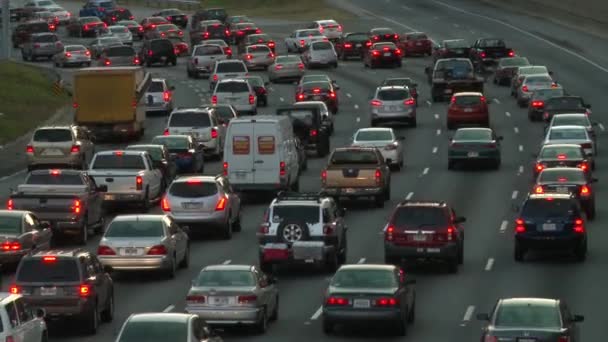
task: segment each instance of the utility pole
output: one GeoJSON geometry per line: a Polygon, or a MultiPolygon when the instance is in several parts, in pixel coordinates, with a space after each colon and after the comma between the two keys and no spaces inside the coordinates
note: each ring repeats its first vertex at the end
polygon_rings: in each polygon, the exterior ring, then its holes
{"type": "Polygon", "coordinates": [[[2,46],[0,58],[3,59],[9,59],[10,57],[11,42],[10,41],[10,24],[11,26],[10,17],[10,11],[9,0],[0,0],[2,3],[2,40],[1,38],[2,46]]]}

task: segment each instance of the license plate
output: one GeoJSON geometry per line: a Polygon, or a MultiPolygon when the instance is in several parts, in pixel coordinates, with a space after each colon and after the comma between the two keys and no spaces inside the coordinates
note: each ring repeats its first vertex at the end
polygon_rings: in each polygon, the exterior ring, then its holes
{"type": "Polygon", "coordinates": [[[199,209],[203,207],[203,204],[201,203],[183,203],[182,205],[184,209],[199,209]]]}
{"type": "Polygon", "coordinates": [[[384,53],[384,55],[382,56],[386,57],[390,57],[391,55],[391,53],[384,53]]]}
{"type": "Polygon", "coordinates": [[[114,200],[115,198],[115,196],[113,195],[104,195],[104,200],[114,200]]]}
{"type": "Polygon", "coordinates": [[[215,305],[226,305],[230,304],[230,299],[229,297],[225,297],[209,296],[209,300],[210,304],[215,305]]]}
{"type": "Polygon", "coordinates": [[[371,305],[370,300],[364,299],[355,299],[353,303],[353,307],[356,308],[370,308],[371,305]]]}
{"type": "Polygon", "coordinates": [[[427,237],[426,235],[422,234],[418,234],[413,236],[413,240],[419,242],[426,241],[427,237]]]}
{"type": "Polygon", "coordinates": [[[569,193],[569,189],[566,187],[560,187],[556,188],[556,190],[558,193],[569,193]]]}
{"type": "Polygon", "coordinates": [[[355,191],[355,189],[353,188],[345,188],[344,191],[346,193],[354,193],[355,191]]]}
{"type": "Polygon", "coordinates": [[[319,101],[323,99],[322,98],[321,96],[313,96],[313,100],[319,101]]]}
{"type": "Polygon", "coordinates": [[[57,149],[46,149],[42,154],[46,156],[60,156],[64,154],[59,150],[57,149]]]}
{"type": "Polygon", "coordinates": [[[467,156],[471,158],[474,158],[479,156],[479,153],[477,152],[468,152],[467,156]]]}
{"type": "Polygon", "coordinates": [[[556,229],[556,224],[549,224],[545,223],[544,225],[543,223],[542,229],[543,227],[543,231],[555,231],[556,229]]]}
{"type": "Polygon", "coordinates": [[[242,172],[236,172],[235,174],[236,178],[241,179],[245,179],[246,177],[246,173],[242,172]]]}
{"type": "Polygon", "coordinates": [[[41,296],[53,296],[57,295],[57,288],[55,287],[50,287],[48,288],[42,287],[41,286],[40,291],[41,296]]]}
{"type": "Polygon", "coordinates": [[[472,108],[465,108],[464,111],[465,112],[469,113],[474,111],[473,110],[472,108]]]}
{"type": "Polygon", "coordinates": [[[438,253],[440,252],[440,248],[427,248],[427,252],[430,253],[438,253]]]}
{"type": "Polygon", "coordinates": [[[444,92],[446,94],[451,94],[452,92],[452,90],[450,89],[445,89],[444,92]]]}
{"type": "Polygon", "coordinates": [[[356,47],[359,48],[363,45],[361,44],[356,44],[356,47]]]}
{"type": "Polygon", "coordinates": [[[417,42],[416,45],[417,46],[422,46],[422,43],[421,42],[417,42]]]}
{"type": "Polygon", "coordinates": [[[125,248],[121,248],[120,253],[122,256],[134,256],[143,255],[143,249],[139,248],[129,247],[125,248]]]}

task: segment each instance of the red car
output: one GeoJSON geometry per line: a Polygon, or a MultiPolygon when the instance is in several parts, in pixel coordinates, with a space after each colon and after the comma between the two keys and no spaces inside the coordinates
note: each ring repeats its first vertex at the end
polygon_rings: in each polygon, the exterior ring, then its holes
{"type": "Polygon", "coordinates": [[[189,51],[189,44],[185,43],[183,39],[178,37],[172,37],[168,39],[173,43],[175,54],[179,57],[188,55],[189,51]]]}
{"type": "Polygon", "coordinates": [[[413,55],[432,55],[433,49],[432,41],[429,38],[426,33],[420,32],[409,32],[402,35],[400,39],[400,43],[398,45],[402,50],[404,56],[413,55]]]}
{"type": "Polygon", "coordinates": [[[154,29],[159,25],[167,24],[171,24],[166,18],[162,17],[148,17],[144,19],[140,23],[143,28],[144,32],[146,32],[154,29]]]}
{"type": "Polygon", "coordinates": [[[452,96],[447,115],[447,129],[453,129],[461,125],[480,125],[484,127],[489,127],[489,113],[487,100],[483,94],[478,92],[460,92],[462,93],[457,93],[452,96]]]}

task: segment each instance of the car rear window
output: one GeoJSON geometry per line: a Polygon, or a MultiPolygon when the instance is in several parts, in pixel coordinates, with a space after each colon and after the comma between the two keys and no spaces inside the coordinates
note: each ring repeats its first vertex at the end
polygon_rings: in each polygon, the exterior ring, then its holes
{"type": "Polygon", "coordinates": [[[80,18],[81,23],[97,23],[102,21],[99,18],[95,17],[83,17],[85,18],[80,18]]]}
{"type": "Polygon", "coordinates": [[[248,53],[264,54],[268,54],[272,52],[271,51],[269,47],[265,45],[253,45],[255,46],[251,46],[247,47],[248,53]]]}
{"type": "Polygon", "coordinates": [[[257,285],[254,275],[250,271],[242,270],[205,270],[200,273],[195,286],[208,287],[248,287],[257,285]]]}
{"type": "Polygon", "coordinates": [[[243,73],[248,71],[243,63],[228,62],[230,63],[218,63],[216,68],[216,72],[219,73],[243,73]]]}
{"type": "Polygon", "coordinates": [[[301,58],[296,56],[281,56],[283,57],[279,57],[275,60],[275,64],[281,64],[286,63],[284,64],[295,63],[301,63],[301,58]]]}
{"type": "Polygon", "coordinates": [[[455,96],[455,101],[453,102],[457,105],[462,106],[467,106],[480,105],[481,103],[481,97],[479,96],[455,96]]]}
{"type": "Polygon", "coordinates": [[[148,90],[148,92],[152,93],[156,93],[163,92],[164,90],[164,86],[163,82],[155,81],[154,81],[150,83],[148,90]]]}
{"type": "Polygon", "coordinates": [[[133,48],[126,46],[120,46],[122,47],[118,47],[108,48],[106,51],[106,56],[111,57],[122,57],[135,56],[136,54],[135,50],[133,48]]]}
{"type": "Polygon", "coordinates": [[[529,76],[531,77],[526,77],[525,82],[526,83],[548,83],[552,82],[552,79],[550,77],[546,76],[529,76]]]}
{"type": "Polygon", "coordinates": [[[554,147],[548,146],[542,150],[540,156],[541,158],[554,159],[560,158],[567,159],[578,159],[583,157],[582,152],[580,148],[568,147],[554,147]]]}
{"type": "Polygon", "coordinates": [[[397,48],[395,44],[391,43],[378,43],[373,45],[373,49],[376,50],[382,50],[386,48],[389,49],[395,49],[397,48]]]}
{"type": "Polygon", "coordinates": [[[505,66],[509,67],[516,66],[522,66],[529,65],[529,62],[527,58],[523,57],[514,57],[510,58],[504,58],[500,60],[500,66],[505,66]]]}
{"type": "Polygon", "coordinates": [[[521,216],[528,217],[559,217],[570,216],[574,214],[573,205],[569,199],[539,198],[540,199],[530,199],[523,205],[521,216]]]}
{"type": "Polygon", "coordinates": [[[152,139],[152,144],[157,144],[164,145],[170,152],[186,150],[189,148],[189,141],[186,137],[170,136],[164,136],[160,137],[156,137],[152,139]]]}
{"type": "Polygon", "coordinates": [[[80,273],[76,259],[58,258],[53,261],[46,261],[41,258],[34,258],[22,259],[21,264],[16,275],[17,282],[30,283],[38,282],[42,283],[65,282],[76,282],[80,280],[80,273]]]}
{"type": "Polygon", "coordinates": [[[539,89],[534,91],[533,98],[536,99],[542,99],[544,100],[549,99],[553,97],[557,97],[565,95],[564,94],[564,90],[562,89],[539,89]]]}
{"type": "Polygon", "coordinates": [[[355,140],[360,141],[389,141],[393,140],[393,135],[390,131],[386,130],[368,130],[364,131],[360,131],[356,136],[355,140]]]}
{"type": "Polygon", "coordinates": [[[345,39],[346,41],[355,42],[364,42],[368,40],[369,40],[369,38],[367,34],[350,34],[352,35],[348,35],[345,39]]]}
{"type": "Polygon", "coordinates": [[[561,328],[561,322],[560,315],[556,307],[547,305],[537,305],[529,304],[511,305],[503,305],[498,308],[496,315],[495,325],[498,327],[514,327],[518,328],[525,327],[533,329],[538,328],[556,329],[561,328]]]}
{"type": "Polygon", "coordinates": [[[188,341],[189,328],[187,322],[175,321],[164,321],[160,318],[152,321],[129,321],[125,326],[120,335],[119,342],[143,341],[150,342],[181,341],[188,341]]]}
{"type": "Polygon", "coordinates": [[[374,164],[378,163],[378,156],[373,151],[363,150],[340,150],[334,152],[331,158],[331,164],[374,164]]]}
{"type": "Polygon", "coordinates": [[[300,37],[305,36],[322,36],[321,32],[319,30],[313,29],[311,30],[305,30],[301,31],[299,35],[300,37]]]}
{"type": "Polygon", "coordinates": [[[584,171],[579,169],[569,170],[557,169],[553,168],[543,171],[539,176],[539,181],[542,182],[586,182],[584,171]]]}
{"type": "Polygon", "coordinates": [[[51,174],[30,174],[27,178],[25,184],[34,185],[84,185],[83,181],[80,175],[70,174],[61,174],[57,175],[51,174]]]}
{"type": "Polygon", "coordinates": [[[36,42],[41,42],[46,43],[58,41],[54,35],[50,35],[44,34],[46,35],[35,36],[33,40],[36,42]]]}
{"type": "Polygon", "coordinates": [[[313,49],[316,50],[332,50],[333,48],[332,44],[328,42],[316,42],[312,44],[313,49]]]}
{"type": "Polygon", "coordinates": [[[164,232],[163,223],[159,220],[138,220],[134,221],[115,221],[110,224],[103,237],[130,238],[136,238],[159,237],[164,236],[164,232]]]}
{"type": "Polygon", "coordinates": [[[410,97],[410,93],[406,90],[402,89],[391,89],[387,90],[382,90],[378,91],[377,97],[379,100],[386,101],[396,101],[408,99],[410,97]]]}
{"type": "Polygon", "coordinates": [[[10,215],[6,216],[0,216],[0,234],[9,234],[20,233],[22,225],[23,218],[20,214],[19,216],[15,215],[10,215]]]}
{"type": "Polygon", "coordinates": [[[112,155],[97,155],[95,159],[93,164],[92,169],[96,170],[105,169],[113,169],[136,170],[141,170],[145,169],[145,165],[144,160],[140,155],[124,155],[120,156],[112,155]]]}
{"type": "Polygon", "coordinates": [[[271,155],[275,153],[275,137],[273,136],[259,136],[257,139],[258,154],[265,155],[271,155]]]}
{"type": "Polygon", "coordinates": [[[394,32],[392,30],[388,29],[374,29],[373,31],[372,29],[372,34],[379,35],[394,34],[394,32]]]}
{"type": "Polygon", "coordinates": [[[553,140],[557,140],[564,139],[568,140],[571,139],[575,140],[582,139],[582,140],[587,139],[587,137],[584,129],[576,129],[572,128],[574,129],[552,129],[550,135],[550,139],[553,140]]]}
{"type": "Polygon", "coordinates": [[[194,112],[188,113],[174,113],[171,117],[169,123],[169,127],[210,127],[211,125],[210,116],[206,113],[194,112]]]}
{"type": "Polygon", "coordinates": [[[150,23],[158,24],[161,23],[165,23],[168,21],[164,18],[160,17],[150,17],[152,18],[148,18],[150,23]]]}
{"type": "Polygon", "coordinates": [[[308,205],[281,205],[272,207],[272,215],[271,219],[273,223],[281,223],[289,221],[294,223],[301,222],[309,224],[314,224],[319,223],[320,210],[318,206],[308,205]]]}
{"type": "Polygon", "coordinates": [[[482,129],[460,129],[453,135],[453,140],[481,140],[483,141],[492,140],[492,136],[491,131],[482,129]]]}
{"type": "Polygon", "coordinates": [[[208,10],[208,13],[213,16],[217,16],[219,17],[224,16],[226,15],[226,11],[223,9],[215,9],[211,10],[208,10]]]}
{"type": "Polygon", "coordinates": [[[169,40],[165,39],[160,39],[156,40],[150,42],[152,50],[161,52],[168,51],[173,51],[173,45],[169,40]]]}
{"type": "Polygon", "coordinates": [[[35,132],[33,137],[33,141],[38,142],[63,142],[72,141],[72,135],[70,129],[40,129],[35,132]]]}
{"type": "Polygon", "coordinates": [[[434,207],[410,207],[406,206],[397,208],[393,217],[392,224],[399,228],[405,227],[408,228],[418,228],[423,229],[443,228],[448,224],[448,220],[443,208],[434,207]]]}
{"type": "Polygon", "coordinates": [[[342,288],[372,288],[376,289],[383,288],[393,288],[398,287],[398,282],[392,270],[384,270],[386,269],[378,270],[370,269],[366,270],[362,269],[345,269],[337,272],[331,282],[331,286],[342,288]]]}
{"type": "Polygon", "coordinates": [[[179,15],[183,15],[183,14],[180,10],[174,9],[169,9],[164,11],[164,15],[169,16],[179,15]]]}
{"type": "Polygon", "coordinates": [[[66,51],[71,52],[82,51],[86,51],[86,48],[83,46],[67,46],[66,49],[66,51]]]}
{"type": "Polygon", "coordinates": [[[223,55],[224,53],[222,48],[218,46],[207,45],[205,46],[201,46],[196,48],[195,53],[195,55],[199,56],[214,55],[223,55]]]}
{"type": "Polygon", "coordinates": [[[232,93],[245,92],[249,92],[249,88],[247,83],[245,82],[239,82],[230,81],[226,82],[219,82],[215,91],[218,92],[232,93]]]}
{"type": "Polygon", "coordinates": [[[558,115],[554,117],[552,125],[556,126],[565,125],[590,126],[590,123],[587,116],[583,114],[584,115],[576,116],[562,116],[558,115]]]}
{"type": "Polygon", "coordinates": [[[545,108],[550,109],[584,109],[583,103],[580,98],[554,98],[549,100],[546,104],[545,108]]]}
{"type": "Polygon", "coordinates": [[[114,34],[119,33],[126,33],[130,32],[127,27],[111,27],[110,30],[110,32],[114,34]]]}
{"type": "Polygon", "coordinates": [[[166,24],[162,25],[158,25],[157,27],[157,30],[163,32],[175,30],[178,30],[177,26],[176,26],[172,24],[166,24]]]}
{"type": "Polygon", "coordinates": [[[173,182],[169,189],[169,194],[177,197],[192,198],[208,197],[218,194],[218,189],[216,183],[212,182],[205,182],[193,180],[192,181],[178,182],[173,182]]]}

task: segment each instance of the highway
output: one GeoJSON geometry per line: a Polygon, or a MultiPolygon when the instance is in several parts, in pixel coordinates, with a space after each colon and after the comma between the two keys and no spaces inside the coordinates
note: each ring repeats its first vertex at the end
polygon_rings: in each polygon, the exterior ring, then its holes
{"type": "MultiPolygon", "coordinates": [[[[325,70],[340,86],[340,112],[336,117],[332,148],[347,144],[356,129],[369,126],[368,99],[375,86],[388,76],[405,76],[414,78],[419,84],[418,128],[401,128],[396,131],[405,137],[405,169],[392,175],[392,200],[382,209],[371,209],[367,203],[349,205],[346,220],[349,226],[348,263],[383,263],[382,229],[394,205],[404,198],[445,200],[453,204],[458,214],[467,217],[464,265],[456,275],[425,266],[408,274],[418,280],[416,321],[406,339],[419,342],[478,341],[481,324],[473,320],[477,312],[489,312],[497,298],[513,296],[534,296],[564,298],[570,303],[572,311],[587,316],[581,327],[582,341],[601,341],[605,333],[603,304],[608,278],[601,270],[608,262],[608,232],[602,232],[608,213],[602,202],[608,192],[607,161],[603,148],[608,144],[603,128],[608,123],[602,114],[606,113],[605,93],[608,88],[608,42],[525,16],[496,12],[495,8],[458,0],[363,1],[353,0],[346,4],[333,0],[339,5],[354,9],[361,17],[351,22],[344,22],[345,31],[367,31],[371,28],[390,26],[400,32],[415,30],[425,31],[435,40],[465,38],[471,42],[482,36],[501,36],[519,55],[528,57],[533,64],[547,65],[557,79],[570,93],[583,96],[593,107],[593,118],[603,124],[598,139],[600,154],[597,161],[598,218],[589,224],[589,256],[582,264],[558,257],[535,254],[527,263],[515,263],[513,259],[513,205],[521,203],[531,184],[532,153],[538,152],[544,125],[528,122],[526,110],[518,107],[506,88],[486,83],[486,96],[490,101],[492,127],[504,137],[501,169],[496,171],[447,171],[447,147],[450,135],[445,126],[446,104],[430,103],[424,68],[430,65],[430,58],[407,58],[402,69],[365,69],[360,61],[341,62],[337,69],[325,70]]],[[[125,318],[134,312],[183,311],[186,293],[192,279],[204,265],[220,263],[245,264],[257,262],[258,247],[255,234],[267,203],[247,203],[243,213],[243,230],[228,241],[209,239],[192,243],[190,269],[177,272],[176,279],[168,280],[146,275],[124,276],[115,280],[116,314],[113,324],[102,325],[96,336],[79,336],[68,328],[52,331],[51,341],[112,341],[125,318]]],[[[224,332],[226,341],[281,341],[372,340],[384,332],[372,329],[353,330],[330,338],[322,334],[319,310],[329,274],[303,269],[296,269],[278,274],[281,304],[278,322],[272,323],[264,337],[239,329],[224,332]]],[[[207,80],[187,80],[183,58],[176,67],[150,68],[155,77],[167,77],[176,86],[175,97],[177,106],[190,107],[210,102],[207,80]]],[[[294,84],[274,84],[272,88],[268,108],[261,108],[258,113],[273,113],[277,105],[292,103],[294,96],[294,84]]],[[[320,187],[319,173],[326,161],[315,158],[309,160],[309,169],[301,176],[301,191],[317,191],[320,187]]],[[[279,53],[284,53],[283,38],[299,25],[258,21],[278,41],[279,53]]],[[[165,117],[152,117],[147,120],[145,141],[163,132],[165,117]]],[[[8,191],[24,178],[22,173],[1,179],[0,195],[4,201],[8,191]]],[[[130,7],[138,20],[154,10],[130,7]]],[[[219,173],[221,162],[212,162],[206,166],[206,173],[219,173]]],[[[62,2],[65,8],[76,13],[80,5],[75,2],[62,2]]],[[[3,275],[3,288],[9,287],[11,275],[3,275]]],[[[97,248],[97,237],[86,246],[92,250],[97,248]]]]}

